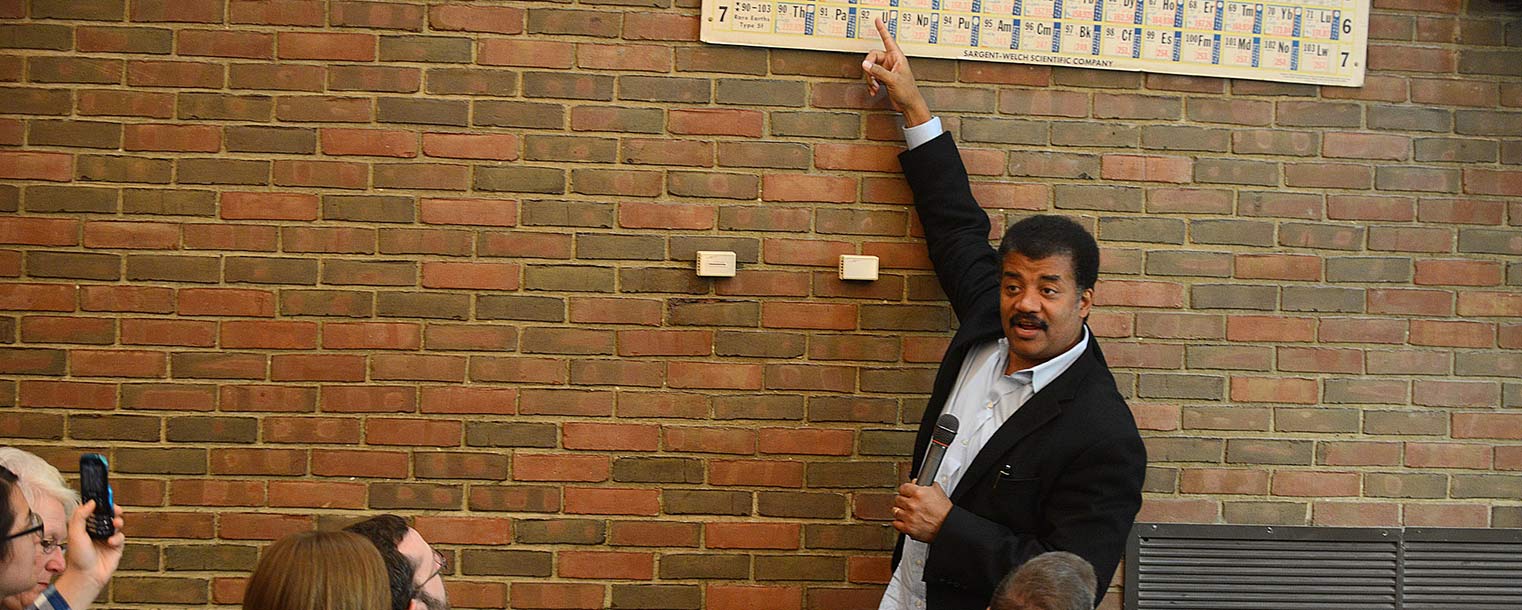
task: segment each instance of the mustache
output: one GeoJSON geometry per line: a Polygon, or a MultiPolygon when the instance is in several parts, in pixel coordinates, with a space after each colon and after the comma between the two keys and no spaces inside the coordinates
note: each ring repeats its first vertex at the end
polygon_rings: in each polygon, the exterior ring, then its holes
{"type": "Polygon", "coordinates": [[[1009,326],[1018,326],[1022,324],[1032,325],[1041,330],[1047,330],[1048,324],[1037,316],[1033,314],[1016,314],[1010,317],[1009,322],[1009,326]]]}

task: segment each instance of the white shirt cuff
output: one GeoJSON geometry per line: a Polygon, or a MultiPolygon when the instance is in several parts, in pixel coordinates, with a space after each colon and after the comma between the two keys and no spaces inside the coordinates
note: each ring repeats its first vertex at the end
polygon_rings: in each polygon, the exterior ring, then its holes
{"type": "Polygon", "coordinates": [[[939,117],[932,117],[930,120],[917,126],[904,128],[903,131],[907,149],[913,149],[939,136],[943,131],[939,117]]]}

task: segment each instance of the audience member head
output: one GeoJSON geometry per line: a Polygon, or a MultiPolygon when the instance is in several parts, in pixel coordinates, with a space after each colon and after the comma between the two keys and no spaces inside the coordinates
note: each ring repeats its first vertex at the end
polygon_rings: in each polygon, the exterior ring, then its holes
{"type": "Polygon", "coordinates": [[[12,447],[0,447],[0,466],[8,469],[18,477],[21,492],[33,512],[40,516],[44,526],[41,547],[35,555],[34,586],[29,590],[0,600],[0,610],[21,610],[27,608],[43,592],[54,577],[63,572],[66,566],[64,552],[67,546],[67,518],[80,503],[78,493],[69,487],[58,469],[34,454],[12,447]]]}
{"type": "Polygon", "coordinates": [[[1061,551],[1042,553],[1028,561],[1004,579],[996,589],[989,610],[1093,610],[1095,602],[1096,577],[1090,563],[1077,555],[1061,551]]]}
{"type": "Polygon", "coordinates": [[[389,606],[385,565],[375,547],[362,537],[349,532],[301,532],[281,538],[265,550],[247,584],[242,606],[243,610],[386,610],[389,606]]]}
{"type": "Polygon", "coordinates": [[[397,515],[383,514],[348,526],[345,530],[362,535],[375,545],[385,562],[390,583],[391,610],[450,610],[441,575],[446,563],[443,556],[432,549],[426,540],[397,515]]]}
{"type": "Polygon", "coordinates": [[[0,466],[0,515],[0,531],[5,536],[0,545],[0,595],[9,596],[29,590],[35,583],[35,555],[37,551],[37,537],[41,532],[41,522],[31,510],[19,488],[17,476],[8,469],[0,466]]]}

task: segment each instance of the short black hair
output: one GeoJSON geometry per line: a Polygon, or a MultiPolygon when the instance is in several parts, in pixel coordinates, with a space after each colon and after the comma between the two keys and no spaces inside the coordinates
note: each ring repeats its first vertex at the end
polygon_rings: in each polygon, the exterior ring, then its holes
{"type": "Polygon", "coordinates": [[[397,547],[410,528],[403,518],[391,514],[382,514],[346,527],[345,530],[363,536],[372,542],[379,551],[385,565],[390,587],[392,602],[392,610],[407,610],[415,594],[415,586],[413,582],[415,569],[397,547]]]}
{"type": "Polygon", "coordinates": [[[1048,215],[1033,215],[1011,224],[1004,233],[998,251],[1001,261],[1013,252],[1031,259],[1043,259],[1056,255],[1064,255],[1071,259],[1075,272],[1075,279],[1080,290],[1093,288],[1098,279],[1099,249],[1093,236],[1078,223],[1064,216],[1048,215]]]}
{"type": "MultiPolygon", "coordinates": [[[[8,534],[20,515],[14,514],[11,507],[10,496],[15,492],[18,482],[17,476],[7,468],[0,466],[0,533],[8,534]]],[[[11,539],[0,544],[0,565],[10,559],[12,543],[11,539]]]]}

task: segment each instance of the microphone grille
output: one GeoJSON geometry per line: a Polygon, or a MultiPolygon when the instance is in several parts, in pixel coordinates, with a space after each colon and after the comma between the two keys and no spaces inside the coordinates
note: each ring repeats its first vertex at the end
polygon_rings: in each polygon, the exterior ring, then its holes
{"type": "Polygon", "coordinates": [[[932,435],[932,440],[944,444],[949,444],[954,438],[958,432],[959,422],[957,418],[950,413],[941,415],[937,422],[936,428],[932,435]]]}

